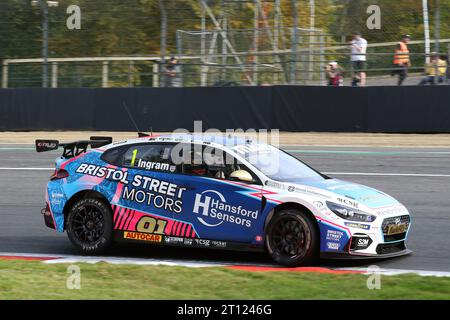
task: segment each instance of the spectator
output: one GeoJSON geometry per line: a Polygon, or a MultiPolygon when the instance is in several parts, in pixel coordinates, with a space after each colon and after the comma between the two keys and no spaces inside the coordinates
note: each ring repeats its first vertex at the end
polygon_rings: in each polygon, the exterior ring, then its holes
{"type": "Polygon", "coordinates": [[[359,82],[361,86],[366,86],[366,75],[365,71],[366,58],[366,54],[368,42],[363,38],[360,32],[354,32],[352,41],[350,42],[351,52],[351,62],[353,71],[353,75],[352,86],[357,86],[359,82]]]}
{"type": "Polygon", "coordinates": [[[408,44],[410,40],[410,35],[403,35],[400,42],[397,44],[394,57],[393,66],[392,76],[398,75],[398,85],[401,86],[407,77],[408,73],[408,70],[411,66],[408,44]]]}
{"type": "Polygon", "coordinates": [[[343,86],[343,74],[344,74],[343,70],[340,65],[336,62],[331,62],[327,65],[326,69],[326,73],[328,81],[328,86],[339,87],[339,86],[343,86]]]}
{"type": "Polygon", "coordinates": [[[445,81],[447,84],[450,80],[450,69],[449,56],[447,55],[443,55],[442,57],[441,55],[441,60],[443,60],[446,64],[447,68],[446,72],[445,81]]]}
{"type": "Polygon", "coordinates": [[[439,83],[443,83],[445,80],[447,72],[447,62],[439,57],[440,56],[434,52],[430,54],[431,60],[428,64],[427,62],[425,70],[426,72],[426,77],[422,79],[419,85],[427,85],[425,84],[435,85],[437,81],[439,83]]]}
{"type": "Polygon", "coordinates": [[[181,86],[180,75],[180,66],[177,59],[175,57],[171,57],[168,63],[165,68],[165,72],[166,84],[167,87],[179,87],[181,86]]]}

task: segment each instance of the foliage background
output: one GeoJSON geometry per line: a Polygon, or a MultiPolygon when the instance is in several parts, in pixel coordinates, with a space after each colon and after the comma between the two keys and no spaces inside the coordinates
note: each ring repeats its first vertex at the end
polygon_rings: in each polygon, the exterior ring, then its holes
{"type": "MultiPolygon", "coordinates": [[[[54,57],[137,56],[160,55],[161,16],[158,0],[59,0],[59,7],[49,9],[49,56],[54,57]],[[80,5],[82,12],[82,30],[69,31],[66,27],[67,14],[65,9],[72,4],[80,5]]],[[[416,40],[423,40],[422,0],[315,0],[316,10],[315,27],[332,36],[334,43],[343,43],[353,31],[360,30],[369,43],[397,41],[401,34],[408,33],[416,40]],[[367,7],[374,4],[380,6],[382,11],[382,30],[368,30],[366,26],[367,7]]],[[[29,0],[8,0],[0,2],[0,59],[15,58],[32,58],[41,57],[42,35],[42,17],[38,7],[32,7],[29,0]]],[[[200,26],[200,8],[198,0],[163,0],[168,16],[167,48],[169,53],[176,53],[176,30],[198,30],[200,26]]],[[[62,84],[76,86],[90,86],[98,83],[101,72],[101,66],[86,63],[77,65],[76,70],[61,67],[60,72],[62,84]],[[85,77],[86,69],[98,76],[85,77]]],[[[226,6],[230,28],[241,29],[253,28],[253,14],[254,6],[251,0],[240,4],[234,3],[226,6]]],[[[40,85],[39,75],[40,65],[16,70],[12,66],[11,75],[16,71],[15,81],[12,85],[40,85]]],[[[450,38],[450,24],[446,23],[450,17],[450,0],[441,0],[441,38],[450,38]]],[[[309,28],[310,11],[309,0],[297,0],[299,27],[309,28]]],[[[135,85],[151,84],[151,65],[143,63],[132,67],[139,71],[139,76],[133,80],[135,85]]],[[[282,16],[283,27],[292,27],[293,23],[292,0],[281,0],[282,16]]],[[[112,66],[111,82],[118,84],[127,82],[125,74],[130,66],[117,64],[112,66]]],[[[429,0],[431,36],[434,37],[434,0],[429,0]]],[[[220,0],[208,1],[217,15],[220,11],[220,0]]],[[[416,47],[417,52],[423,52],[423,48],[416,47]]],[[[208,28],[212,28],[212,23],[208,20],[208,28]]],[[[271,6],[271,1],[265,4],[271,6]]]]}

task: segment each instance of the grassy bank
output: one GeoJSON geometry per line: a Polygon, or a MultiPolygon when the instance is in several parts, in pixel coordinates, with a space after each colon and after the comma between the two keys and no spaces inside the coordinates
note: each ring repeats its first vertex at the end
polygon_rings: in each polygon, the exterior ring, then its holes
{"type": "Polygon", "coordinates": [[[450,299],[450,278],[424,277],[409,275],[382,277],[380,290],[368,290],[366,284],[367,276],[350,274],[338,275],[311,273],[279,272],[253,272],[240,271],[223,268],[196,268],[153,266],[141,266],[101,264],[78,264],[81,270],[81,290],[70,290],[66,288],[68,266],[59,264],[51,265],[38,262],[0,260],[0,299],[204,299],[450,299]]]}

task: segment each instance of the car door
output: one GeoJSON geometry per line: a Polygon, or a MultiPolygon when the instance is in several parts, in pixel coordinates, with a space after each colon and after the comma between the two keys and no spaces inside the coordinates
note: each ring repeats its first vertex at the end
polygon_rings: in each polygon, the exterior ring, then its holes
{"type": "MultiPolygon", "coordinates": [[[[156,242],[163,242],[163,235],[172,235],[174,231],[174,224],[177,228],[180,224],[175,224],[174,217],[182,211],[182,199],[184,195],[185,188],[178,183],[178,178],[182,168],[172,163],[170,156],[173,144],[167,143],[142,143],[123,147],[117,162],[127,173],[127,179],[118,182],[116,195],[112,202],[114,211],[114,229],[136,233],[124,233],[124,237],[129,236],[156,242]],[[159,235],[157,237],[142,237],[138,233],[159,235]]],[[[188,227],[184,228],[188,233],[188,227]]]]}
{"type": "Polygon", "coordinates": [[[183,158],[190,161],[183,163],[183,175],[178,183],[187,186],[183,199],[183,209],[181,213],[175,214],[179,219],[194,225],[197,237],[205,239],[251,243],[261,232],[264,223],[261,218],[262,201],[261,196],[262,185],[256,176],[252,175],[253,181],[243,182],[231,177],[232,173],[241,170],[249,171],[246,167],[224,151],[220,149],[203,146],[200,150],[204,154],[198,155],[199,148],[191,144],[190,148],[190,155],[183,158]],[[202,159],[195,162],[195,158],[202,159]]]}

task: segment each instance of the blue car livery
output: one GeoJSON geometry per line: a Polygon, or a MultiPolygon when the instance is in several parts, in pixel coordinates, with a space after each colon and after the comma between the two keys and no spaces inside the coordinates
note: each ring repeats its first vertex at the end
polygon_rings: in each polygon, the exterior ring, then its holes
{"type": "Polygon", "coordinates": [[[313,169],[294,157],[275,147],[243,138],[186,134],[180,135],[146,136],[115,143],[107,137],[93,137],[89,140],[62,144],[54,140],[36,140],[36,147],[39,152],[64,148],[64,155],[57,159],[55,171],[47,185],[46,206],[42,211],[46,225],[60,232],[66,231],[71,242],[84,253],[98,254],[120,240],[163,245],[254,251],[267,251],[276,262],[288,266],[298,266],[309,262],[318,257],[341,258],[389,257],[410,253],[405,244],[410,225],[409,211],[395,199],[380,191],[364,186],[327,177],[313,169]]]}

